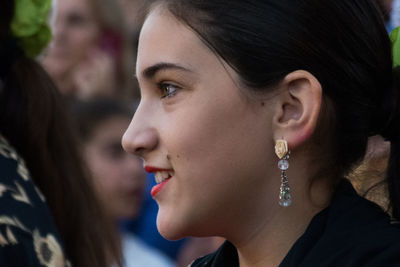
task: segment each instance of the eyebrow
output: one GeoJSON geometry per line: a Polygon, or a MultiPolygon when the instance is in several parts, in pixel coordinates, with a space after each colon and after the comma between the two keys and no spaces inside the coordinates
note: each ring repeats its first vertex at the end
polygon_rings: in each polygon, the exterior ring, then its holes
{"type": "Polygon", "coordinates": [[[182,66],[172,63],[168,63],[160,62],[149,67],[142,71],[142,76],[148,79],[150,79],[154,77],[157,73],[157,72],[169,69],[173,69],[188,72],[194,72],[182,66]]]}

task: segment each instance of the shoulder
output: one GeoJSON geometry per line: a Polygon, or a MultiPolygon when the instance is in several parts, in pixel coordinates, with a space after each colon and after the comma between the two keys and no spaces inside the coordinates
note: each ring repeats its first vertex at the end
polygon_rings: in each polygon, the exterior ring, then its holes
{"type": "Polygon", "coordinates": [[[53,266],[70,267],[70,263],[66,260],[61,246],[54,235],[41,233],[36,229],[32,231],[24,226],[17,218],[1,218],[2,222],[0,226],[0,266],[9,267],[19,266],[34,267],[44,266],[49,267],[53,266]]]}
{"type": "Polygon", "coordinates": [[[349,263],[353,266],[389,266],[393,265],[400,266],[400,228],[394,225],[391,225],[389,220],[383,219],[382,220],[377,218],[377,220],[368,222],[354,229],[352,233],[349,232],[344,244],[342,244],[343,249],[341,253],[337,253],[341,256],[345,256],[349,258],[349,263]]]}
{"type": "Polygon", "coordinates": [[[297,240],[280,266],[354,266],[400,266],[400,228],[391,224],[389,216],[379,207],[375,204],[357,195],[351,185],[348,181],[343,181],[334,197],[330,206],[315,216],[312,220],[305,233],[297,240]]]}
{"type": "MultiPolygon", "coordinates": [[[[300,266],[312,266],[317,263],[321,266],[368,266],[372,267],[377,266],[400,266],[400,231],[397,227],[393,227],[381,225],[376,227],[366,228],[358,230],[354,229],[353,233],[347,233],[347,236],[342,235],[339,231],[335,234],[341,239],[333,238],[327,236],[318,241],[315,247],[309,254],[300,266]]],[[[333,232],[328,235],[334,234],[333,232]]]]}
{"type": "Polygon", "coordinates": [[[26,166],[24,161],[17,152],[0,133],[0,266],[68,266],[67,262],[64,258],[63,248],[52,217],[48,208],[44,197],[40,191],[35,185],[26,166]]]}
{"type": "Polygon", "coordinates": [[[169,267],[173,267],[174,265],[172,261],[166,256],[159,251],[150,247],[139,239],[133,235],[129,234],[123,234],[123,249],[124,259],[127,267],[136,266],[148,266],[169,267]]]}
{"type": "Polygon", "coordinates": [[[25,162],[23,158],[19,156],[17,152],[0,133],[0,165],[2,177],[2,182],[12,182],[16,179],[26,181],[30,180],[29,170],[28,172],[25,162]]]}
{"type": "Polygon", "coordinates": [[[53,220],[48,209],[45,198],[39,189],[35,184],[31,178],[30,173],[26,165],[24,160],[8,142],[0,133],[0,217],[2,218],[6,217],[15,218],[22,222],[30,228],[36,224],[46,224],[46,221],[53,225],[53,220]]]}
{"type": "MultiPolygon", "coordinates": [[[[312,249],[310,254],[306,258],[315,262],[334,264],[342,266],[388,266],[395,265],[400,266],[400,228],[396,225],[391,224],[390,217],[377,205],[359,196],[354,192],[349,192],[337,197],[332,204],[326,217],[326,223],[323,227],[314,225],[314,229],[321,230],[321,234],[312,249]]],[[[311,261],[304,260],[311,265],[311,261]]]]}

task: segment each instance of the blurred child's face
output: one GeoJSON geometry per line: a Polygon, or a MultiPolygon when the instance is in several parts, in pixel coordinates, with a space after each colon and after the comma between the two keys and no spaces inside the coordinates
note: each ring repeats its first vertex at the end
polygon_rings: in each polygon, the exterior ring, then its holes
{"type": "Polygon", "coordinates": [[[121,138],[130,121],[129,117],[115,116],[106,120],[99,125],[94,132],[90,141],[86,143],[85,150],[85,156],[93,177],[95,186],[100,197],[106,209],[114,219],[119,219],[134,216],[138,214],[141,204],[144,192],[145,180],[145,176],[141,159],[124,151],[121,145],[121,138]]]}

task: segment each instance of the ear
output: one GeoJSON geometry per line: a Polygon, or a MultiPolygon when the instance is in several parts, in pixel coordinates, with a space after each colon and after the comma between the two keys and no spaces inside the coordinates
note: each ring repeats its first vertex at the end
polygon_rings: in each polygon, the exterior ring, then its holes
{"type": "Polygon", "coordinates": [[[276,112],[273,118],[273,128],[275,140],[280,139],[285,139],[288,143],[289,149],[293,149],[300,145],[309,139],[315,129],[319,116],[322,98],[322,88],[318,80],[309,72],[301,70],[297,70],[287,75],[279,85],[279,93],[277,101],[276,112]]]}

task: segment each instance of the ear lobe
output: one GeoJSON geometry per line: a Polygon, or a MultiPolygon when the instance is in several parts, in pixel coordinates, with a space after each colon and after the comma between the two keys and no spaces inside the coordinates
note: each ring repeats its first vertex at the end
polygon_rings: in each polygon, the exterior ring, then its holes
{"type": "Polygon", "coordinates": [[[310,138],[315,129],[319,116],[322,98],[322,88],[318,80],[311,73],[302,70],[298,70],[287,75],[280,84],[279,89],[281,92],[278,97],[277,106],[278,110],[273,121],[274,136],[275,140],[284,138],[288,143],[289,148],[292,149],[300,145],[310,138]]]}

